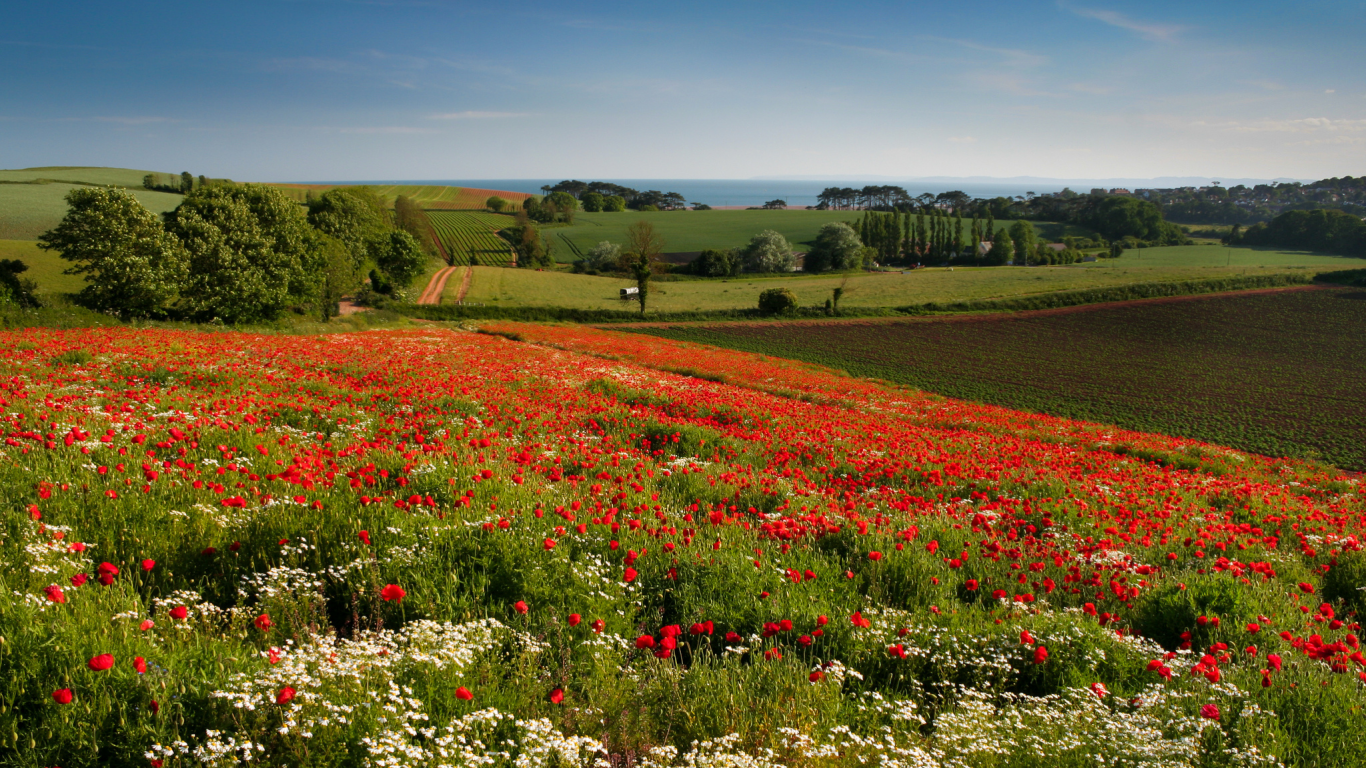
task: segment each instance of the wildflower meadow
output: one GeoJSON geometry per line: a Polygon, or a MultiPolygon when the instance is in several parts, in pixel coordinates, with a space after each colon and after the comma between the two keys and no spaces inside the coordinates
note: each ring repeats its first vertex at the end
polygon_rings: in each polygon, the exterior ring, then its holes
{"type": "Polygon", "coordinates": [[[967,403],[755,355],[596,329],[508,324],[473,331],[430,328],[303,337],[136,329],[19,330],[0,333],[0,494],[0,766],[483,766],[515,768],[668,768],[1102,766],[1348,766],[1366,763],[1359,615],[1366,609],[1366,494],[1358,478],[1319,464],[1261,457],[1207,444],[967,403]]]}

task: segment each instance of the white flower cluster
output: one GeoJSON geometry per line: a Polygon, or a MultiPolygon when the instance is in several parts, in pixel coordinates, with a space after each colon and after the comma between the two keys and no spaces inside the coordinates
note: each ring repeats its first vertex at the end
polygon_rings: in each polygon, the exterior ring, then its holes
{"type": "Polygon", "coordinates": [[[306,570],[280,566],[263,573],[257,573],[242,577],[238,592],[239,599],[246,601],[254,597],[258,600],[286,598],[303,594],[317,595],[323,587],[323,582],[312,573],[306,570]]]}

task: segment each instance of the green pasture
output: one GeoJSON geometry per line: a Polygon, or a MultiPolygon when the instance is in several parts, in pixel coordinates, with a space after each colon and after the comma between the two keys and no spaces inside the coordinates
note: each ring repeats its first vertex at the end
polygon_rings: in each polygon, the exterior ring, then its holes
{"type": "Polygon", "coordinates": [[[0,182],[24,182],[38,180],[50,180],[135,188],[141,188],[144,176],[153,171],[117,168],[96,167],[51,166],[9,170],[0,170],[0,182]]]}
{"type": "MultiPolygon", "coordinates": [[[[52,182],[48,183],[0,183],[0,239],[13,240],[35,240],[44,232],[58,224],[68,211],[65,197],[69,192],[83,186],[69,183],[52,182]]],[[[177,194],[149,191],[139,187],[128,190],[149,210],[159,213],[171,210],[180,204],[183,197],[177,194]]]]}
{"type": "MultiPolygon", "coordinates": [[[[436,185],[408,185],[376,184],[367,186],[380,196],[390,201],[400,196],[407,196],[420,204],[443,203],[454,203],[463,189],[459,187],[436,185]]],[[[295,186],[271,184],[290,198],[301,202],[305,200],[309,191],[319,194],[330,189],[354,185],[301,185],[295,186]]]]}
{"type": "MultiPolygon", "coordinates": [[[[626,229],[637,221],[649,221],[664,238],[664,252],[687,252],[743,246],[756,234],[769,229],[782,233],[798,252],[809,249],[821,227],[832,222],[853,222],[864,216],[861,211],[754,210],[715,210],[711,211],[668,211],[654,212],[578,213],[572,226],[545,227],[544,236],[555,239],[556,259],[562,262],[572,262],[604,239],[621,245],[626,241],[626,229]]],[[[1034,228],[1047,240],[1060,240],[1064,235],[1089,236],[1093,233],[1082,227],[1037,221],[1034,228]]],[[[997,221],[997,229],[1008,227],[1012,220],[997,221]]],[[[970,221],[964,220],[965,237],[970,228],[970,221]]]]}
{"type": "MultiPolygon", "coordinates": [[[[845,289],[842,307],[888,307],[927,303],[1011,298],[1051,292],[1108,288],[1140,283],[1155,283],[1282,272],[1297,268],[1326,271],[1366,265],[1361,260],[1296,253],[1239,248],[1226,252],[1221,248],[1190,246],[1129,251],[1120,259],[1053,267],[931,268],[911,271],[838,275],[745,276],[729,279],[657,281],[651,286],[650,309],[671,312],[753,308],[762,289],[781,287],[791,290],[803,306],[820,306],[842,284],[845,289]]],[[[628,279],[531,270],[477,267],[466,301],[498,306],[563,307],[582,309],[620,309],[619,289],[635,284],[628,279]]],[[[453,283],[446,290],[447,302],[455,298],[453,283]]]]}

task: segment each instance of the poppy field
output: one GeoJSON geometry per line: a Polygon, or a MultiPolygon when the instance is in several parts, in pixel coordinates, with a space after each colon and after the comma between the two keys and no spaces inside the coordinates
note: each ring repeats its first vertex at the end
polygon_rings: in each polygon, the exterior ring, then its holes
{"type": "Polygon", "coordinates": [[[840,375],[811,365],[627,333],[503,323],[474,332],[441,328],[304,337],[139,329],[25,330],[0,333],[0,494],[0,766],[490,766],[514,768],[760,768],[820,766],[1342,766],[1366,763],[1359,615],[1366,608],[1365,495],[1359,480],[1315,464],[1270,459],[1182,439],[978,405],[840,375]]]}
{"type": "Polygon", "coordinates": [[[1273,456],[1313,458],[1358,471],[1366,469],[1366,350],[1366,293],[1351,288],[1316,288],[1091,306],[1083,309],[888,322],[772,323],[641,327],[637,332],[798,359],[956,397],[1037,412],[1115,424],[1134,429],[1195,438],[1273,456]]]}

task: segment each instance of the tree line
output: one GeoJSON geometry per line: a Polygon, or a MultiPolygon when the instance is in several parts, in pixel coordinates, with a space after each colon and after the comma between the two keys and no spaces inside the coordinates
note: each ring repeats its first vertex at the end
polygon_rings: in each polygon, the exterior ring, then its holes
{"type": "Polygon", "coordinates": [[[1322,209],[1318,210],[1293,210],[1278,215],[1269,222],[1255,224],[1244,231],[1236,225],[1225,242],[1232,245],[1265,246],[1291,250],[1304,250],[1356,257],[1366,257],[1366,222],[1359,217],[1342,211],[1322,209]]]}
{"type": "Polygon", "coordinates": [[[628,208],[641,211],[660,210],[679,210],[687,207],[686,197],[678,193],[654,190],[640,191],[613,183],[600,181],[586,182],[575,180],[566,180],[553,185],[546,185],[541,188],[547,197],[555,193],[563,193],[577,199],[585,212],[596,212],[623,211],[628,208]]]}
{"type": "Polygon", "coordinates": [[[142,184],[144,189],[182,194],[188,194],[196,188],[201,188],[216,184],[232,184],[232,180],[224,179],[211,179],[201,174],[197,177],[186,171],[178,175],[157,173],[150,173],[143,176],[142,184]]]}
{"type": "Polygon", "coordinates": [[[381,298],[396,294],[421,273],[428,256],[431,228],[413,214],[411,201],[393,214],[382,197],[363,187],[330,190],[300,206],[275,188],[262,185],[210,184],[193,188],[178,207],[159,218],[123,189],[77,188],[66,195],[69,211],[60,224],[40,237],[40,247],[72,263],[66,273],[85,276],[86,284],[76,299],[87,307],[123,318],[164,318],[241,323],[274,320],[288,312],[313,315],[325,321],[336,315],[340,298],[354,292],[381,298]]]}

